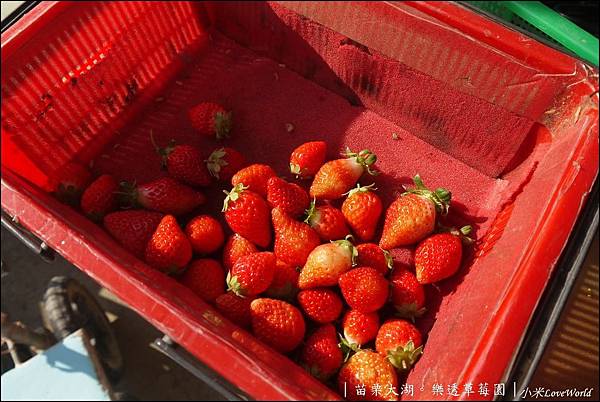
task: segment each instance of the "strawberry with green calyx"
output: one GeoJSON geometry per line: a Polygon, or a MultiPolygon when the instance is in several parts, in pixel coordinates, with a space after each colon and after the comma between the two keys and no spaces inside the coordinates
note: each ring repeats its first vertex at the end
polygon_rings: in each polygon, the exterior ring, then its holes
{"type": "Polygon", "coordinates": [[[232,125],[232,113],[219,104],[212,102],[203,102],[196,105],[189,110],[188,114],[191,124],[201,135],[209,137],[214,137],[218,140],[222,140],[229,137],[232,125]]]}
{"type": "Polygon", "coordinates": [[[340,335],[341,342],[340,345],[344,352],[347,360],[348,355],[357,351],[361,348],[361,346],[375,339],[379,328],[379,316],[377,312],[365,313],[355,310],[349,310],[344,316],[342,322],[343,336],[340,335]]]}
{"type": "Polygon", "coordinates": [[[343,361],[346,362],[349,358],[351,356],[355,353],[362,349],[361,348],[359,344],[350,342],[349,340],[340,334],[339,335],[339,341],[338,345],[340,348],[342,352],[343,356],[343,361]]]}
{"type": "Polygon", "coordinates": [[[126,182],[121,182],[121,193],[123,202],[129,207],[139,208],[140,207],[160,212],[177,216],[183,215],[191,212],[206,201],[206,197],[201,193],[169,177],[164,177],[142,185],[126,182]]]}
{"type": "Polygon", "coordinates": [[[221,181],[229,182],[235,173],[246,166],[246,159],[240,152],[232,148],[226,147],[221,147],[212,152],[205,162],[210,175],[221,181]]]}
{"type": "Polygon", "coordinates": [[[463,244],[470,244],[474,241],[468,237],[471,231],[471,226],[464,226],[459,230],[452,228],[444,228],[448,232],[434,234],[421,242],[417,247],[415,253],[415,259],[416,277],[419,283],[424,284],[428,284],[440,281],[453,275],[458,271],[462,259],[463,249],[463,244]]]}
{"type": "Polygon", "coordinates": [[[152,131],[150,133],[151,141],[157,153],[162,159],[162,166],[169,174],[173,178],[184,183],[194,186],[208,186],[211,181],[210,174],[205,163],[203,163],[203,158],[201,152],[197,148],[190,145],[178,145],[172,139],[167,146],[162,148],[157,145],[154,139],[152,131]]]}
{"type": "Polygon", "coordinates": [[[234,186],[242,184],[248,188],[248,189],[257,193],[266,199],[267,195],[267,190],[269,179],[276,177],[276,173],[270,166],[263,164],[253,164],[241,169],[236,173],[234,175],[231,180],[231,184],[234,186]]]}
{"type": "Polygon", "coordinates": [[[357,246],[358,257],[357,258],[357,266],[366,266],[374,268],[385,276],[393,269],[393,261],[389,252],[383,249],[374,243],[364,243],[357,246]]]}
{"type": "Polygon", "coordinates": [[[377,352],[386,357],[394,367],[405,372],[409,370],[419,358],[423,351],[421,334],[416,327],[406,320],[398,319],[394,319],[386,322],[382,325],[378,332],[375,344],[377,352]]]}
{"type": "Polygon", "coordinates": [[[258,194],[250,190],[240,182],[230,192],[224,191],[226,195],[222,209],[227,223],[232,230],[260,247],[265,248],[271,243],[271,228],[270,209],[265,200],[258,194]]]}
{"type": "Polygon", "coordinates": [[[335,241],[325,244],[320,245],[313,250],[309,255],[305,264],[300,273],[298,284],[300,289],[306,289],[320,287],[335,286],[338,282],[339,277],[345,272],[351,269],[355,262],[357,254],[356,249],[349,240],[352,237],[348,236],[347,239],[335,241]]]}
{"type": "Polygon", "coordinates": [[[396,199],[387,209],[382,236],[379,244],[382,248],[387,249],[414,244],[418,242],[433,232],[435,228],[437,214],[443,215],[447,214],[452,193],[442,187],[432,191],[425,187],[419,175],[414,176],[415,188],[409,190],[396,199]]]}
{"type": "Polygon", "coordinates": [[[332,200],[340,198],[355,186],[359,178],[366,172],[372,175],[377,175],[376,171],[372,170],[372,165],[376,162],[377,156],[367,149],[356,153],[347,150],[345,159],[339,159],[327,162],[320,168],[316,175],[310,188],[310,196],[320,200],[332,200]]]}
{"type": "Polygon", "coordinates": [[[323,141],[314,141],[305,143],[296,148],[292,153],[290,157],[290,171],[298,178],[306,179],[315,175],[324,162],[326,155],[327,144],[323,141]]]}
{"type": "Polygon", "coordinates": [[[349,191],[346,199],[343,203],[341,210],[345,217],[353,232],[359,240],[368,242],[373,239],[377,225],[383,209],[381,200],[375,192],[374,184],[362,187],[358,183],[357,187],[349,191]]]}
{"type": "Polygon", "coordinates": [[[310,225],[318,234],[322,241],[328,241],[344,239],[350,232],[343,214],[340,210],[330,205],[326,205],[316,206],[316,199],[311,202],[309,209],[306,212],[306,217],[304,221],[310,225]]]}
{"type": "Polygon", "coordinates": [[[61,201],[75,207],[75,206],[79,205],[80,198],[86,188],[92,180],[92,175],[86,167],[77,162],[69,162],[61,168],[55,173],[55,176],[50,179],[50,184],[56,197],[61,201]]]}
{"type": "Polygon", "coordinates": [[[255,296],[263,292],[268,289],[272,282],[275,274],[276,266],[276,256],[271,252],[258,252],[239,258],[227,276],[228,291],[232,291],[239,296],[255,296]]]}

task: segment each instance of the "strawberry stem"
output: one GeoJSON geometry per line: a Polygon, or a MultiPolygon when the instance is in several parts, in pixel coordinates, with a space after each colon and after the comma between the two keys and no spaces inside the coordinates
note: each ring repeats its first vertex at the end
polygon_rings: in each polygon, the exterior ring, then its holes
{"type": "Polygon", "coordinates": [[[393,268],[393,260],[391,255],[390,252],[384,249],[382,249],[383,254],[386,261],[386,265],[389,270],[392,270],[393,268]]]}
{"type": "Polygon", "coordinates": [[[362,165],[369,175],[375,176],[380,173],[376,170],[372,169],[372,165],[377,161],[377,156],[371,151],[367,149],[362,150],[357,153],[351,152],[350,148],[346,147],[346,151],[342,155],[348,157],[346,158],[351,158],[355,159],[356,163],[362,165]]]}
{"type": "Polygon", "coordinates": [[[155,150],[159,155],[160,153],[160,148],[157,144],[153,135],[153,131],[151,128],[150,133],[150,139],[153,146],[155,150]]]}
{"type": "Polygon", "coordinates": [[[232,292],[236,294],[238,296],[242,298],[246,297],[243,293],[241,285],[238,281],[236,276],[231,277],[231,275],[229,271],[226,278],[226,281],[228,288],[227,290],[232,292]]]}
{"type": "Polygon", "coordinates": [[[359,344],[354,343],[350,343],[342,334],[338,334],[340,341],[338,345],[341,349],[344,356],[344,362],[346,362],[351,355],[357,352],[361,349],[359,344]]]}
{"type": "Polygon", "coordinates": [[[375,183],[370,184],[372,185],[365,186],[361,186],[360,183],[357,183],[357,187],[352,189],[349,191],[343,194],[343,195],[347,195],[348,198],[354,195],[355,194],[362,192],[366,193],[366,192],[378,190],[374,187],[375,183]]]}
{"type": "Polygon", "coordinates": [[[227,195],[224,200],[222,212],[224,212],[228,209],[229,203],[233,201],[234,202],[238,199],[242,192],[248,189],[248,186],[244,186],[243,183],[238,183],[238,184],[234,186],[232,190],[229,193],[225,190],[222,191],[227,195]]]}
{"type": "Polygon", "coordinates": [[[290,163],[290,172],[295,175],[296,178],[299,178],[301,174],[301,169],[299,165],[297,164],[290,163]]]}
{"type": "Polygon", "coordinates": [[[138,201],[138,194],[136,182],[132,182],[122,181],[119,185],[121,191],[114,191],[115,194],[119,195],[119,204],[122,204],[125,209],[133,208],[137,208],[141,207],[138,201]]]}
{"type": "Polygon", "coordinates": [[[216,136],[217,140],[221,140],[229,138],[229,134],[232,126],[232,112],[217,112],[214,117],[214,121],[216,136]]]}
{"type": "Polygon", "coordinates": [[[306,216],[304,220],[303,220],[305,223],[310,224],[311,219],[312,220],[316,213],[316,198],[313,198],[313,199],[310,204],[309,208],[305,211],[306,216]]]}
{"type": "Polygon", "coordinates": [[[413,180],[415,187],[406,191],[403,195],[408,194],[416,194],[421,196],[433,202],[438,212],[443,215],[447,215],[451,199],[451,192],[444,188],[438,188],[434,191],[432,191],[425,186],[419,174],[416,174],[413,180]]]}
{"type": "Polygon", "coordinates": [[[439,223],[438,224],[438,231],[442,233],[449,233],[460,238],[462,242],[466,245],[472,244],[475,241],[469,236],[472,231],[472,226],[468,225],[464,226],[457,230],[455,227],[447,227],[439,223]]]}
{"type": "Polygon", "coordinates": [[[224,159],[226,155],[225,148],[222,147],[217,149],[211,153],[207,160],[205,160],[208,169],[211,175],[219,180],[219,173],[221,170],[221,168],[228,165],[228,162],[224,159]]]}
{"type": "Polygon", "coordinates": [[[354,240],[354,239],[352,235],[348,235],[342,240],[331,241],[331,242],[336,244],[341,247],[347,248],[350,252],[351,254],[351,258],[352,266],[356,266],[356,260],[358,256],[358,251],[355,246],[350,242],[354,240]]]}
{"type": "Polygon", "coordinates": [[[176,141],[173,139],[171,139],[166,147],[162,148],[158,146],[153,135],[153,130],[150,130],[150,139],[152,144],[155,149],[156,153],[161,156],[161,167],[165,170],[167,166],[167,160],[169,155],[174,149],[176,145],[176,141]]]}
{"type": "Polygon", "coordinates": [[[412,340],[411,339],[404,347],[400,346],[395,350],[391,350],[387,352],[387,357],[391,364],[398,369],[405,372],[410,370],[410,369],[418,359],[423,352],[423,346],[420,346],[416,349],[412,340]]]}
{"type": "Polygon", "coordinates": [[[416,303],[412,303],[408,304],[404,304],[399,306],[395,306],[397,312],[396,313],[397,316],[402,318],[409,319],[414,323],[416,318],[420,317],[427,311],[425,307],[417,308],[416,303]]]}

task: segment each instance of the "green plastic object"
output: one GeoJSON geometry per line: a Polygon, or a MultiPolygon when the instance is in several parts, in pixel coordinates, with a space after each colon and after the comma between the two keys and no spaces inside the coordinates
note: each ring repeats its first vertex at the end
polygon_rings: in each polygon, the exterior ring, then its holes
{"type": "Polygon", "coordinates": [[[598,67],[599,62],[598,39],[569,20],[540,2],[536,1],[467,1],[467,3],[531,32],[540,35],[569,50],[581,58],[598,67]]]}

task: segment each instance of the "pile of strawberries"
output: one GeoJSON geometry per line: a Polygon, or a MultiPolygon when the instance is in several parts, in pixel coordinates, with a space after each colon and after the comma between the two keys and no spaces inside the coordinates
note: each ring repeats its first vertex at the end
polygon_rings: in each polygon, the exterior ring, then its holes
{"type": "MultiPolygon", "coordinates": [[[[469,226],[458,230],[440,226],[437,217],[447,214],[451,193],[441,187],[433,191],[425,187],[418,174],[414,179],[415,186],[402,194],[385,209],[373,185],[361,186],[357,181],[364,175],[375,175],[376,156],[367,149],[354,154],[348,150],[343,158],[325,162],[327,143],[316,141],[302,144],[290,154],[290,171],[299,180],[313,179],[308,192],[301,185],[283,180],[268,164],[248,164],[238,151],[226,147],[218,148],[205,160],[194,146],[169,144],[166,148],[155,147],[169,176],[145,184],[119,183],[110,175],[102,175],[89,184],[91,176],[81,165],[70,164],[56,183],[56,194],[65,201],[76,202],[87,216],[99,223],[125,248],[157,269],[172,275],[236,324],[251,329],[255,336],[281,353],[289,354],[318,379],[328,383],[337,374],[338,389],[352,399],[397,399],[399,384],[423,351],[423,337],[413,323],[425,310],[424,285],[440,281],[454,274],[460,267],[464,243],[468,243],[469,226]],[[225,192],[222,213],[233,234],[227,238],[220,221],[209,215],[194,216],[183,228],[177,219],[193,211],[207,200],[197,188],[209,185],[215,181],[232,183],[233,189],[225,192]],[[413,267],[393,261],[387,249],[416,246],[413,267]],[[360,396],[354,392],[357,386],[369,387],[375,385],[395,389],[396,393],[360,396]],[[378,243],[375,238],[382,214],[385,223],[378,243]]],[[[202,103],[189,110],[191,124],[203,135],[226,139],[231,127],[231,114],[215,103],[202,103]]]]}

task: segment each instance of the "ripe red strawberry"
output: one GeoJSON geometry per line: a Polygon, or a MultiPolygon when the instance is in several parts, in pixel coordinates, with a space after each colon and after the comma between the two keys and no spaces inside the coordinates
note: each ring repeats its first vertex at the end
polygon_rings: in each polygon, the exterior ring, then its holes
{"type": "Polygon", "coordinates": [[[361,346],[375,339],[379,328],[379,317],[377,312],[368,313],[364,313],[357,310],[349,310],[343,318],[342,325],[344,336],[343,342],[352,349],[356,351],[361,346]]]}
{"type": "Polygon", "coordinates": [[[75,162],[69,162],[57,171],[54,176],[50,181],[50,185],[54,194],[59,200],[72,206],[78,206],[81,195],[92,180],[92,176],[88,169],[79,163],[75,162]]]}
{"type": "Polygon", "coordinates": [[[374,312],[383,306],[387,300],[388,294],[388,282],[383,275],[373,268],[367,267],[360,267],[349,271],[343,274],[339,278],[339,285],[346,302],[351,308],[365,313],[374,312]]]}
{"type": "Polygon", "coordinates": [[[253,331],[257,338],[263,341],[281,353],[286,353],[296,348],[301,342],[304,337],[305,331],[305,323],[301,313],[296,307],[284,301],[266,298],[257,298],[251,304],[251,318],[253,331]]]}
{"type": "Polygon", "coordinates": [[[226,270],[229,272],[237,260],[237,259],[243,256],[258,252],[258,250],[254,244],[240,235],[238,234],[234,234],[229,237],[226,243],[223,250],[223,264],[226,270]]]}
{"type": "Polygon", "coordinates": [[[125,196],[127,203],[135,207],[141,207],[172,215],[179,216],[190,212],[205,202],[206,198],[203,194],[169,177],[164,177],[142,185],[137,185],[125,182],[121,184],[122,190],[125,196]]]}
{"type": "Polygon", "coordinates": [[[349,193],[341,208],[343,214],[354,233],[359,240],[367,242],[373,239],[377,225],[383,209],[381,200],[374,192],[373,184],[362,188],[359,183],[356,188],[352,189],[349,193]]]}
{"type": "Polygon", "coordinates": [[[219,262],[213,259],[199,259],[193,261],[183,274],[179,280],[182,283],[207,302],[213,303],[216,298],[224,293],[225,274],[219,262]]]}
{"type": "Polygon", "coordinates": [[[342,352],[338,344],[337,336],[335,327],[331,324],[327,324],[318,328],[307,338],[302,349],[300,360],[303,367],[312,375],[322,381],[329,379],[341,366],[343,357],[342,352]]]}
{"type": "Polygon", "coordinates": [[[330,205],[316,206],[314,201],[310,204],[305,221],[317,232],[322,241],[327,241],[344,239],[350,232],[345,220],[344,216],[340,210],[330,205]]]}
{"type": "Polygon", "coordinates": [[[216,306],[219,311],[232,322],[243,327],[249,327],[251,323],[250,305],[254,298],[255,297],[241,297],[232,292],[227,292],[217,297],[215,303],[216,306]]]}
{"type": "Polygon", "coordinates": [[[201,135],[211,137],[216,137],[216,139],[221,140],[229,137],[232,124],[232,114],[230,111],[226,111],[221,105],[211,102],[204,102],[196,105],[190,109],[188,114],[192,127],[196,129],[201,135]]]}
{"type": "Polygon", "coordinates": [[[292,265],[277,259],[275,274],[272,283],[265,293],[265,295],[271,298],[286,300],[290,301],[294,299],[298,291],[297,282],[298,284],[299,271],[292,265]]]}
{"type": "Polygon", "coordinates": [[[277,176],[275,172],[270,166],[263,164],[253,164],[240,170],[232,177],[231,182],[233,186],[240,184],[242,184],[250,190],[255,192],[265,198],[267,195],[267,184],[270,178],[277,176]]]}
{"type": "Polygon", "coordinates": [[[418,281],[413,273],[398,264],[394,269],[390,277],[390,283],[391,301],[400,316],[404,318],[413,319],[422,315],[425,311],[425,293],[422,285],[418,281]]]}
{"type": "Polygon", "coordinates": [[[377,173],[370,169],[377,159],[375,155],[368,150],[364,150],[359,153],[353,153],[348,150],[346,159],[339,159],[327,162],[322,166],[316,174],[310,189],[310,196],[320,200],[324,199],[331,200],[341,198],[347,192],[355,186],[358,180],[365,171],[373,175],[377,173]]]}
{"type": "Polygon", "coordinates": [[[305,179],[314,176],[325,161],[327,146],[326,142],[322,141],[314,141],[305,143],[296,148],[292,153],[290,159],[290,170],[292,174],[296,175],[296,177],[305,179]]]}
{"type": "Polygon", "coordinates": [[[151,131],[150,137],[156,151],[162,158],[162,165],[167,171],[172,178],[187,184],[194,186],[208,186],[211,182],[211,178],[203,157],[199,149],[190,145],[177,145],[173,139],[168,146],[161,148],[155,143],[154,138],[151,131]]]}
{"type": "Polygon", "coordinates": [[[385,276],[389,273],[393,266],[393,261],[389,251],[384,250],[374,243],[364,243],[357,246],[358,255],[357,260],[357,266],[365,266],[372,267],[385,276]]]}
{"type": "Polygon", "coordinates": [[[194,252],[201,254],[210,254],[218,250],[223,245],[224,239],[224,233],[221,224],[214,218],[208,215],[201,215],[192,219],[185,227],[185,232],[192,246],[194,252]]]}
{"type": "Polygon", "coordinates": [[[295,220],[282,212],[278,208],[274,208],[271,212],[273,225],[275,233],[274,251],[277,258],[294,266],[300,267],[304,265],[311,251],[320,244],[320,240],[317,234],[311,227],[304,223],[295,220]]]}
{"type": "Polygon", "coordinates": [[[175,273],[182,270],[188,264],[192,257],[192,249],[189,241],[181,229],[174,216],[170,215],[166,215],[160,222],[146,247],[145,256],[146,262],[156,268],[166,273],[175,273]]]}
{"type": "Polygon", "coordinates": [[[333,286],[337,284],[340,275],[352,268],[356,255],[356,248],[347,240],[340,240],[334,242],[321,245],[315,248],[309,255],[305,264],[300,273],[298,283],[300,289],[307,289],[311,288],[333,286]]]}
{"type": "Polygon", "coordinates": [[[451,198],[451,193],[445,189],[441,188],[431,191],[425,187],[420,177],[416,175],[413,179],[416,187],[404,193],[391,204],[387,210],[381,239],[379,244],[382,248],[387,249],[414,244],[426,237],[435,229],[436,217],[438,213],[446,215],[451,198]]]}
{"type": "Polygon", "coordinates": [[[419,283],[424,284],[434,283],[452,276],[459,269],[462,257],[462,244],[461,240],[468,243],[473,241],[467,237],[471,230],[471,226],[465,226],[459,230],[453,230],[448,233],[441,233],[430,236],[421,242],[418,246],[415,252],[415,257],[416,277],[419,283]]]}
{"type": "Polygon", "coordinates": [[[422,353],[422,338],[420,333],[416,327],[406,320],[398,319],[386,321],[379,329],[376,339],[376,349],[382,356],[386,356],[392,365],[402,371],[408,371],[414,364],[422,353]]]}
{"type": "Polygon", "coordinates": [[[278,177],[271,177],[267,184],[267,200],[272,208],[277,208],[284,213],[296,218],[303,214],[308,207],[309,207],[310,201],[308,194],[302,187],[294,183],[289,183],[278,177]]]}
{"type": "Polygon", "coordinates": [[[81,198],[81,209],[89,218],[95,221],[99,221],[108,213],[117,208],[117,193],[119,189],[119,185],[112,175],[105,174],[97,178],[84,192],[81,198]]]}
{"type": "Polygon", "coordinates": [[[129,210],[125,211],[119,211],[107,214],[103,220],[103,224],[107,231],[126,249],[139,257],[143,257],[145,252],[146,246],[163,217],[161,213],[142,210],[129,210]]]}
{"type": "Polygon", "coordinates": [[[258,252],[246,256],[240,257],[234,265],[227,277],[228,290],[232,291],[236,294],[242,296],[254,296],[267,290],[271,284],[275,275],[276,265],[276,256],[271,252],[258,252]]]}
{"type": "Polygon", "coordinates": [[[265,248],[271,243],[271,226],[269,214],[269,208],[265,200],[258,194],[250,190],[242,184],[238,184],[229,193],[225,192],[227,196],[224,201],[223,211],[225,214],[226,221],[231,229],[255,244],[261,247],[265,248]]]}
{"type": "Polygon", "coordinates": [[[246,161],[243,155],[235,149],[227,147],[221,147],[212,152],[206,161],[207,168],[210,174],[217,179],[222,181],[229,182],[233,175],[245,166],[246,166],[246,161]]]}
{"type": "Polygon", "coordinates": [[[338,377],[338,387],[340,394],[350,400],[388,400],[393,401],[398,400],[397,392],[399,394],[397,376],[393,366],[383,355],[370,350],[360,350],[354,354],[340,370],[338,377]],[[375,395],[370,391],[379,384],[381,392],[375,395]],[[360,387],[366,390],[365,395],[360,395],[355,391],[360,387]],[[390,388],[396,392],[389,392],[390,388]]]}
{"type": "Polygon", "coordinates": [[[309,289],[301,291],[298,295],[298,303],[308,318],[318,323],[323,324],[335,321],[341,313],[343,306],[341,299],[333,290],[326,288],[319,288],[315,289],[309,289]]]}

